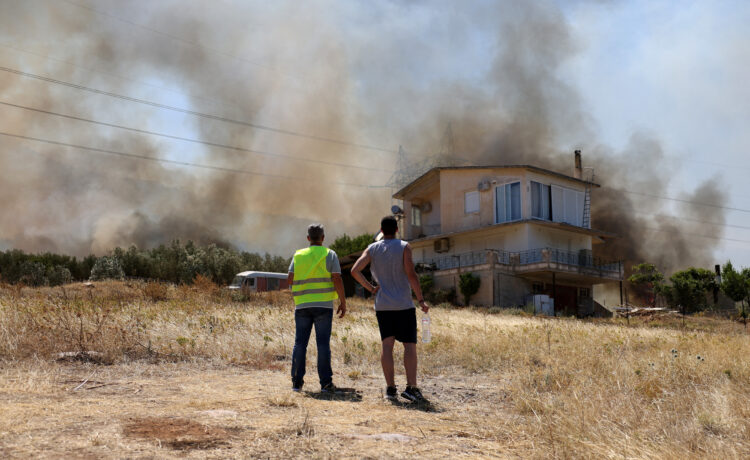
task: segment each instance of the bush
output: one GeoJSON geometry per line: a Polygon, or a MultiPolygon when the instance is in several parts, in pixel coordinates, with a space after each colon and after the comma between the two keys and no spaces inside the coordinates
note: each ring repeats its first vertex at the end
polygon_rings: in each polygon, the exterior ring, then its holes
{"type": "Polygon", "coordinates": [[[166,284],[158,282],[147,282],[143,289],[143,293],[146,298],[155,301],[161,301],[169,299],[168,292],[168,287],[166,284]]]}
{"type": "Polygon", "coordinates": [[[468,306],[471,296],[477,293],[480,287],[481,283],[480,277],[470,272],[460,274],[459,281],[459,288],[464,298],[464,304],[468,306]]]}
{"type": "Polygon", "coordinates": [[[210,295],[214,295],[219,291],[219,287],[209,278],[203,275],[198,274],[193,281],[193,285],[196,291],[205,293],[210,295]]]}
{"type": "Polygon", "coordinates": [[[452,288],[447,290],[443,289],[438,289],[431,291],[424,296],[430,303],[434,305],[446,303],[454,304],[456,299],[456,294],[455,289],[452,288]]]}
{"type": "Polygon", "coordinates": [[[19,281],[28,286],[42,286],[47,284],[46,271],[45,267],[41,262],[24,261],[20,267],[20,276],[19,281]]]}
{"type": "Polygon", "coordinates": [[[61,266],[56,266],[47,270],[47,278],[49,286],[57,286],[70,283],[72,280],[72,276],[70,271],[68,268],[61,266]]]}
{"type": "Polygon", "coordinates": [[[119,259],[113,256],[106,256],[98,258],[91,271],[90,280],[95,281],[99,280],[112,279],[120,280],[124,279],[125,275],[120,262],[119,259]]]}
{"type": "Polygon", "coordinates": [[[434,286],[434,277],[430,274],[426,274],[419,276],[419,282],[422,293],[426,296],[429,292],[430,293],[434,286]]]}

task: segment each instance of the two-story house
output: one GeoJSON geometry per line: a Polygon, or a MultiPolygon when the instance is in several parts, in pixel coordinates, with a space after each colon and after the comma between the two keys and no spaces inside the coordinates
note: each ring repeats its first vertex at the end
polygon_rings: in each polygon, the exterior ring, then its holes
{"type": "Polygon", "coordinates": [[[590,208],[591,190],[600,186],[582,177],[580,154],[576,151],[574,175],[571,176],[529,165],[465,167],[435,167],[398,191],[393,197],[403,201],[402,237],[411,243],[415,263],[432,271],[437,288],[458,290],[459,274],[469,271],[481,277],[480,290],[470,301],[478,305],[523,306],[535,301],[534,295],[546,295],[553,299],[555,313],[586,315],[594,313],[593,285],[622,281],[623,271],[621,262],[605,262],[592,257],[592,247],[615,235],[590,228],[590,208]]]}

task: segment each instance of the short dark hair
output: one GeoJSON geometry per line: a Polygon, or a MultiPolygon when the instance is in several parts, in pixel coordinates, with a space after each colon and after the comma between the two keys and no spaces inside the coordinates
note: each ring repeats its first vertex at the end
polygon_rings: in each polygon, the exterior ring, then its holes
{"type": "Polygon", "coordinates": [[[308,226],[308,230],[307,232],[309,237],[311,241],[315,242],[319,242],[323,240],[324,234],[324,225],[317,223],[315,223],[308,226]]]}
{"type": "Polygon", "coordinates": [[[386,216],[381,219],[381,229],[385,237],[386,236],[394,236],[398,228],[398,223],[397,219],[393,216],[386,216]]]}

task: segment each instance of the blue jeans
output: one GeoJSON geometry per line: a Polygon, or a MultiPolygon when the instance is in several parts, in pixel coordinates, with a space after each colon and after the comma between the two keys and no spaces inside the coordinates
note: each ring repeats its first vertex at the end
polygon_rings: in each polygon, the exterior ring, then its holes
{"type": "Polygon", "coordinates": [[[313,326],[314,324],[318,357],[317,368],[321,386],[322,387],[332,382],[330,340],[332,325],[333,309],[320,307],[309,307],[295,311],[296,332],[292,358],[291,375],[293,382],[301,382],[305,374],[306,358],[307,347],[313,326]]]}

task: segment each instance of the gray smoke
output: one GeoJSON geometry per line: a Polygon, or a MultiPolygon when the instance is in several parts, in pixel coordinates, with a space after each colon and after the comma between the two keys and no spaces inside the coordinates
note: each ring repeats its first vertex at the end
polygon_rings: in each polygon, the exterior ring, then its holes
{"type": "MultiPolygon", "coordinates": [[[[661,212],[665,203],[648,196],[625,194],[625,189],[666,196],[669,183],[658,138],[637,134],[623,152],[600,145],[575,91],[559,77],[560,67],[578,51],[569,26],[554,2],[516,2],[484,4],[425,3],[368,5],[331,2],[222,3],[188,2],[135,3],[37,0],[26,2],[0,1],[0,40],[54,59],[6,49],[0,51],[0,65],[122,94],[235,119],[395,150],[402,143],[416,160],[439,151],[445,127],[450,123],[456,155],[481,164],[534,164],[570,174],[573,148],[584,149],[584,165],[595,167],[600,188],[593,195],[593,226],[623,236],[596,249],[604,257],[654,261],[666,269],[710,262],[713,240],[697,239],[690,234],[722,234],[701,224],[643,217],[661,212]],[[471,69],[460,66],[468,50],[486,55],[485,66],[471,69]],[[476,29],[495,38],[477,42],[476,29]],[[146,25],[151,31],[122,21],[146,25]]],[[[2,107],[2,131],[137,154],[256,172],[262,175],[224,173],[111,156],[0,137],[0,193],[4,199],[0,244],[34,251],[51,250],[79,254],[104,252],[116,245],[152,246],[180,238],[285,254],[303,243],[307,222],[322,221],[331,237],[341,233],[373,232],[391,203],[390,190],[340,184],[385,185],[391,173],[335,166],[189,144],[2,107]],[[301,178],[293,181],[271,177],[277,175],[301,178]]],[[[396,168],[395,154],[182,115],[0,72],[0,100],[130,126],[301,158],[387,169],[396,168]]],[[[702,202],[720,202],[723,197],[715,182],[701,184],[689,199],[702,202]]],[[[687,207],[679,214],[707,221],[706,208],[687,207]]],[[[723,222],[722,210],[710,207],[712,221],[723,222]]]]}

